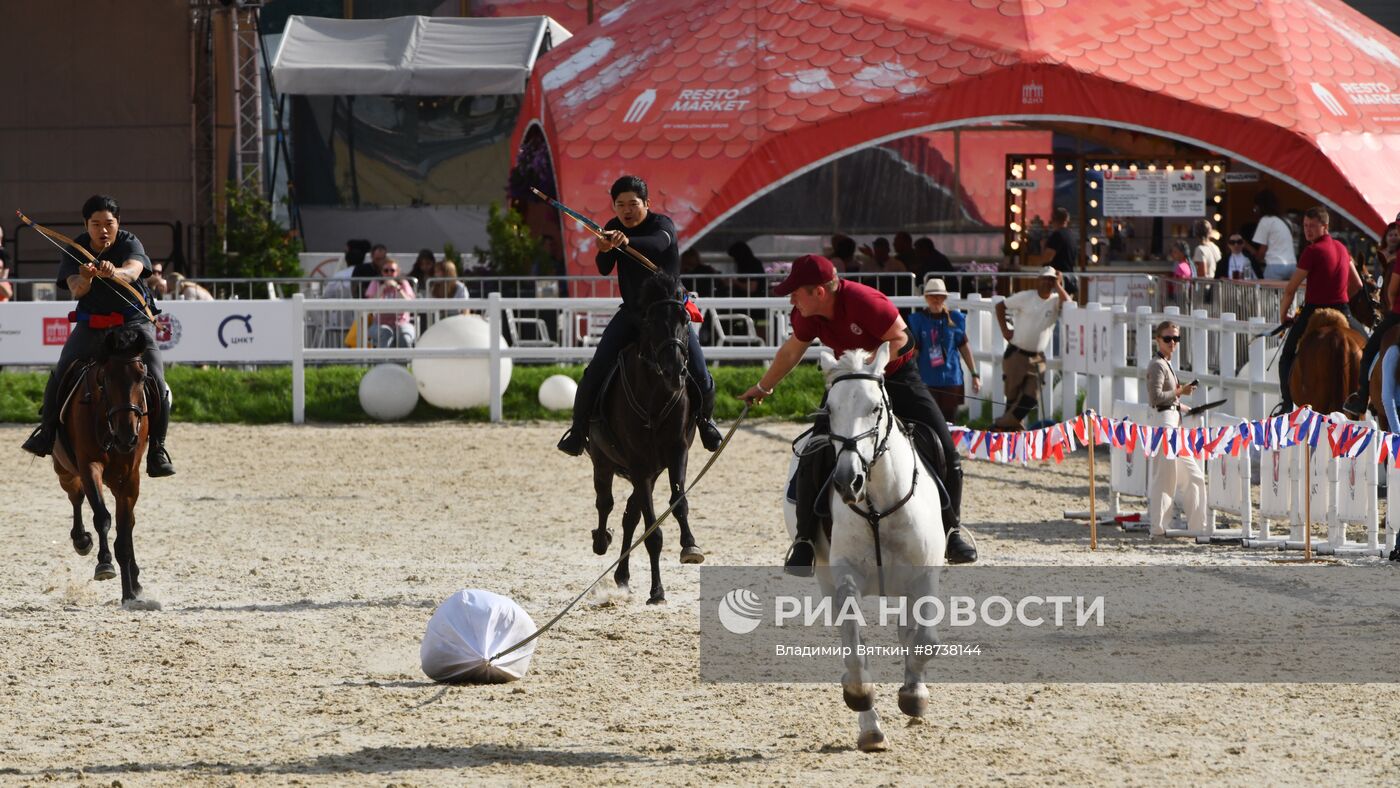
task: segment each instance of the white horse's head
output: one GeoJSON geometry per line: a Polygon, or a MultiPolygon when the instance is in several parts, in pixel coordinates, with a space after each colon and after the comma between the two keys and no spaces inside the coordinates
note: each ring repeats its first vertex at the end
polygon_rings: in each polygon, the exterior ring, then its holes
{"type": "Polygon", "coordinates": [[[838,360],[828,351],[822,351],[820,363],[828,387],[827,404],[831,428],[830,433],[837,454],[833,482],[843,501],[849,505],[863,502],[867,495],[869,470],[892,425],[893,414],[889,412],[889,402],[883,391],[883,371],[889,359],[888,344],[882,344],[872,357],[864,350],[850,350],[838,360]]]}

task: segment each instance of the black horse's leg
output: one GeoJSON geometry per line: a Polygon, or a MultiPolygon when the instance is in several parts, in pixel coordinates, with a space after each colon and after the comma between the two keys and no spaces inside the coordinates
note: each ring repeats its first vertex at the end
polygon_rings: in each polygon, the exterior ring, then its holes
{"type": "MultiPolygon", "coordinates": [[[[640,503],[642,492],[640,484],[634,483],[633,492],[629,497],[625,507],[622,520],[623,532],[622,551],[626,551],[631,546],[637,524],[641,517],[642,510],[640,503]]],[[[618,587],[627,590],[630,579],[629,557],[623,556],[615,572],[615,581],[618,587]]]]}
{"type": "Polygon", "coordinates": [[[607,526],[608,519],[614,506],[612,487],[614,472],[613,465],[595,455],[593,462],[596,506],[598,513],[598,526],[592,533],[592,550],[598,555],[605,555],[612,541],[612,535],[607,526]]]}
{"type": "Polygon", "coordinates": [[[697,546],[688,522],[688,502],[684,496],[687,468],[688,453],[683,446],[667,465],[668,476],[670,487],[670,502],[673,506],[673,515],[679,526],[681,547],[680,560],[682,564],[696,564],[703,563],[705,556],[697,546]]]}
{"type": "Polygon", "coordinates": [[[139,569],[135,562],[133,542],[135,494],[130,490],[121,490],[120,492],[114,491],[116,508],[116,529],[115,552],[121,575],[123,602],[140,598],[139,569]]]}
{"type": "Polygon", "coordinates": [[[82,479],[83,489],[89,504],[93,511],[93,523],[98,536],[98,553],[94,579],[99,580],[114,579],[118,572],[112,563],[112,553],[109,546],[108,532],[112,523],[112,517],[102,497],[102,465],[90,462],[84,469],[84,474],[82,479]]]}
{"type": "MultiPolygon", "coordinates": [[[[647,605],[665,603],[665,594],[660,575],[660,559],[663,543],[662,530],[658,527],[647,536],[645,543],[650,561],[651,577],[651,587],[647,605]]],[[[657,521],[651,496],[655,476],[645,484],[646,489],[640,504],[646,529],[650,528],[657,521]]]]}

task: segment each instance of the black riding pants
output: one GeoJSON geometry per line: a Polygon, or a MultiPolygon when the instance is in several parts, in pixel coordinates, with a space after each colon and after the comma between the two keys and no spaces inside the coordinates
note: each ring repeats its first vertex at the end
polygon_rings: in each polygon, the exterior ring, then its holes
{"type": "Polygon", "coordinates": [[[1279,368],[1281,397],[1286,405],[1292,407],[1293,401],[1289,385],[1289,378],[1294,360],[1296,356],[1297,345],[1304,333],[1312,314],[1320,309],[1334,309],[1347,317],[1352,328],[1358,331],[1363,337],[1368,334],[1351,312],[1348,303],[1326,305],[1312,304],[1305,305],[1296,316],[1287,333],[1280,353],[1279,368]]]}
{"type": "MultiPolygon", "coordinates": [[[[101,349],[106,336],[112,329],[92,329],[84,322],[76,322],[73,326],[45,389],[42,410],[42,424],[53,429],[58,425],[60,403],[56,401],[59,394],[59,388],[65,376],[75,361],[96,357],[101,349]]],[[[161,357],[153,324],[143,318],[139,323],[128,323],[127,326],[142,332],[145,336],[147,347],[142,359],[148,374],[155,381],[155,390],[160,401],[151,403],[147,408],[151,413],[151,440],[163,444],[168,423],[168,415],[163,413],[164,395],[166,388],[161,357]]]]}
{"type": "MultiPolygon", "coordinates": [[[[624,307],[618,311],[609,322],[601,337],[578,385],[573,407],[572,421],[574,430],[585,432],[605,376],[615,365],[621,352],[640,337],[641,329],[641,317],[632,311],[624,307]]],[[[714,390],[714,383],[708,371],[697,333],[689,330],[688,373],[701,389],[702,395],[707,395],[714,390]]]]}
{"type": "MultiPolygon", "coordinates": [[[[932,431],[941,445],[944,459],[943,481],[949,506],[944,518],[945,531],[959,526],[962,486],[961,462],[945,419],[929,391],[918,375],[915,364],[911,361],[885,378],[885,388],[895,415],[903,422],[924,425],[932,431]]],[[[829,512],[818,513],[821,493],[835,463],[835,451],[829,445],[817,451],[809,452],[800,457],[796,477],[796,527],[798,539],[814,539],[821,521],[829,512]]],[[[826,414],[822,413],[816,420],[812,432],[814,436],[829,435],[830,427],[826,414]]],[[[924,454],[925,463],[935,472],[932,459],[924,454]]]]}

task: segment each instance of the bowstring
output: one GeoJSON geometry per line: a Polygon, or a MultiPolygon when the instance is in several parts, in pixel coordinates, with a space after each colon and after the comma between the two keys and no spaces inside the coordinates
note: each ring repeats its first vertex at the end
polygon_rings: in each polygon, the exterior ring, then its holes
{"type": "MultiPolygon", "coordinates": [[[[149,317],[145,314],[146,310],[134,303],[114,285],[103,277],[95,276],[91,278],[104,282],[111,292],[126,303],[137,312],[140,317],[149,321],[149,317]]],[[[40,229],[40,235],[63,253],[67,255],[81,266],[94,266],[95,264],[82,260],[71,250],[60,244],[40,229]]]]}

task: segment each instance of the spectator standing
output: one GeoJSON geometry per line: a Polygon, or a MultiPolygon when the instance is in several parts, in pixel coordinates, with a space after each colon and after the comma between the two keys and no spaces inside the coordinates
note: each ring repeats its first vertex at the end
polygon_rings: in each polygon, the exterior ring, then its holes
{"type": "MultiPolygon", "coordinates": [[[[1154,464],[1148,492],[1148,516],[1150,533],[1154,539],[1165,536],[1166,522],[1174,501],[1181,505],[1187,517],[1188,528],[1195,533],[1204,530],[1206,515],[1206,491],[1205,478],[1200,466],[1192,457],[1169,458],[1159,455],[1154,464]]],[[[1179,326],[1170,321],[1164,321],[1155,328],[1156,352],[1147,369],[1148,404],[1157,412],[1157,426],[1173,428],[1180,426],[1180,418],[1188,409],[1180,400],[1180,396],[1192,394],[1196,387],[1196,383],[1180,384],[1170,362],[1181,341],[1179,326]]]]}
{"type": "Polygon", "coordinates": [[[912,236],[909,232],[899,231],[893,237],[893,256],[901,265],[903,270],[913,273],[919,274],[912,236]]]}
{"type": "Polygon", "coordinates": [[[1166,283],[1166,297],[1176,305],[1186,310],[1188,305],[1189,283],[1193,278],[1194,272],[1190,258],[1191,250],[1190,245],[1186,240],[1178,239],[1171,242],[1170,247],[1170,259],[1173,265],[1170,275],[1171,282],[1166,283]]]}
{"type": "MultiPolygon", "coordinates": [[[[374,338],[375,346],[380,348],[393,347],[405,348],[412,347],[416,339],[417,330],[411,314],[407,312],[375,314],[373,320],[375,325],[374,338]]],[[[387,259],[380,279],[369,284],[364,297],[371,299],[402,299],[413,300],[415,296],[413,289],[407,281],[399,278],[398,264],[391,259],[387,259]]]]}
{"type": "Polygon", "coordinates": [[[889,241],[883,237],[878,237],[871,244],[860,247],[857,257],[859,263],[863,270],[887,272],[906,270],[900,262],[891,258],[891,249],[889,241]]]}
{"type": "Polygon", "coordinates": [[[1195,269],[1195,276],[1206,279],[1211,279],[1216,277],[1217,268],[1222,256],[1220,248],[1214,243],[1221,237],[1209,220],[1201,219],[1193,224],[1192,233],[1194,244],[1190,257],[1195,269]]]}
{"type": "Polygon", "coordinates": [[[1028,258],[1032,265],[1039,266],[1048,265],[1061,274],[1062,288],[1071,295],[1077,295],[1077,280],[1072,274],[1078,262],[1077,244],[1069,230],[1070,215],[1067,209],[1057,206],[1051,213],[1050,232],[1044,243],[1043,252],[1028,258]]]}
{"type": "Polygon", "coordinates": [[[1070,297],[1062,282],[1062,273],[1048,266],[1041,269],[1036,290],[1018,292],[997,303],[995,311],[1002,335],[1008,342],[1003,364],[1004,393],[1008,408],[994,423],[993,428],[1008,431],[1017,431],[1023,428],[1023,419],[1038,406],[1046,366],[1044,352],[1048,348],[1063,304],[1070,297]],[[1012,318],[1014,329],[1007,324],[1008,312],[1012,318]]]}
{"type": "Polygon", "coordinates": [[[856,260],[856,244],[854,239],[844,235],[838,234],[832,236],[831,240],[833,253],[831,260],[837,267],[839,273],[856,273],[860,270],[856,260]]]}
{"type": "Polygon", "coordinates": [[[699,251],[692,247],[680,255],[681,268],[681,281],[686,290],[702,298],[714,296],[718,281],[715,277],[721,273],[713,267],[703,263],[699,251]]]}
{"type": "Polygon", "coordinates": [[[1266,189],[1255,195],[1254,210],[1259,222],[1251,239],[1254,254],[1264,262],[1264,272],[1262,278],[1274,280],[1288,280],[1297,266],[1293,235],[1286,221],[1281,217],[1278,200],[1273,192],[1266,189]]]}
{"type": "Polygon", "coordinates": [[[957,357],[966,365],[972,381],[973,393],[981,393],[980,374],[973,360],[966,332],[966,315],[959,311],[950,311],[947,307],[948,290],[943,279],[931,278],[922,286],[927,307],[911,313],[907,322],[917,348],[917,361],[920,377],[929,390],[947,422],[952,423],[958,409],[964,402],[964,385],[963,370],[957,357]]]}

